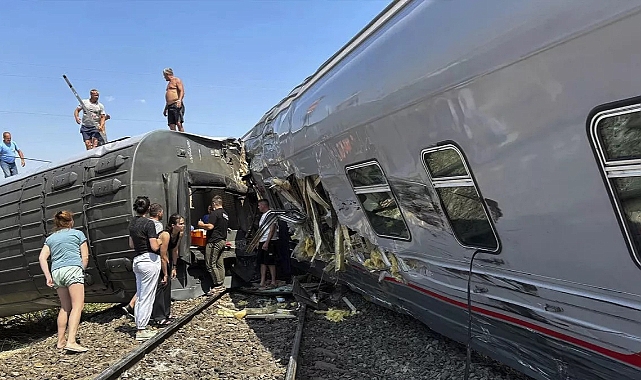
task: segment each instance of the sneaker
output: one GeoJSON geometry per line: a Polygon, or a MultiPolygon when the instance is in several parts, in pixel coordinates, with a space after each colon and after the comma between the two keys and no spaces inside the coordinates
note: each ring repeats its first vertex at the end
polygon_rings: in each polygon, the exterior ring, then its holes
{"type": "Polygon", "coordinates": [[[153,337],[158,333],[155,331],[145,329],[143,330],[138,330],[136,333],[136,340],[139,341],[145,341],[153,337]]]}
{"type": "Polygon", "coordinates": [[[129,305],[127,305],[121,308],[126,316],[130,319],[133,320],[135,320],[134,311],[129,305]]]}

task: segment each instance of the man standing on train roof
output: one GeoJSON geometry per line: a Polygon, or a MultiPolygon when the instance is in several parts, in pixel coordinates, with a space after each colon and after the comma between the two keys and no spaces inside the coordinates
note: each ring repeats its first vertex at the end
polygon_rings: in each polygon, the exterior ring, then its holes
{"type": "Polygon", "coordinates": [[[19,174],[18,173],[17,166],[15,162],[15,158],[19,156],[21,160],[21,166],[24,167],[25,165],[25,160],[22,151],[18,148],[16,143],[12,140],[10,132],[3,132],[3,142],[0,146],[0,166],[4,172],[5,178],[19,174]]]}
{"type": "Polygon", "coordinates": [[[185,109],[183,101],[184,95],[185,93],[183,84],[180,78],[174,76],[172,68],[164,68],[163,73],[164,78],[168,83],[166,89],[166,104],[163,113],[163,115],[167,117],[168,121],[168,125],[171,130],[175,131],[177,126],[179,132],[184,132],[183,126],[185,109]]]}
{"type": "Polygon", "coordinates": [[[99,96],[99,91],[93,88],[90,92],[90,99],[82,99],[83,105],[78,106],[74,112],[76,123],[81,125],[80,132],[81,133],[87,150],[97,147],[102,139],[101,132],[104,133],[106,116],[104,105],[98,102],[99,96]],[[82,122],[79,116],[80,111],[83,111],[82,122]]]}

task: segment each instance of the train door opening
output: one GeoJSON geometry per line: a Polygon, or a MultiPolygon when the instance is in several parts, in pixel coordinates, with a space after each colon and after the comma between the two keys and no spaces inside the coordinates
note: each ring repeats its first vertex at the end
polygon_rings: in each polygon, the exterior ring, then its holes
{"type": "Polygon", "coordinates": [[[231,179],[214,173],[194,172],[183,167],[174,173],[168,173],[164,174],[166,204],[165,219],[174,213],[178,213],[185,218],[185,230],[179,246],[179,258],[177,268],[177,278],[172,281],[172,298],[179,300],[192,298],[204,294],[212,287],[213,283],[211,276],[205,267],[205,252],[207,236],[207,231],[199,228],[197,223],[201,220],[206,221],[210,212],[209,207],[214,196],[221,196],[223,200],[223,207],[229,217],[226,246],[223,254],[226,271],[226,285],[231,286],[233,274],[237,274],[236,254],[242,255],[245,244],[245,237],[250,223],[248,210],[257,207],[246,202],[246,192],[231,179]]]}

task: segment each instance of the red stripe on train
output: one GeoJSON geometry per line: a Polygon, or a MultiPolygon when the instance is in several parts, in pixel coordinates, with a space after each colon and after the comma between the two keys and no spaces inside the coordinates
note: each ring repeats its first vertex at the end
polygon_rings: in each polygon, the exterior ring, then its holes
{"type": "MultiPolygon", "coordinates": [[[[637,367],[641,367],[641,353],[625,354],[611,350],[553,330],[510,316],[476,306],[472,306],[472,310],[477,313],[485,315],[530,329],[537,331],[563,341],[585,348],[603,355],[637,367]]],[[[405,285],[413,289],[432,297],[467,310],[467,304],[447,297],[414,284],[410,283],[406,285],[392,277],[384,277],[385,280],[401,285],[405,285]]]]}

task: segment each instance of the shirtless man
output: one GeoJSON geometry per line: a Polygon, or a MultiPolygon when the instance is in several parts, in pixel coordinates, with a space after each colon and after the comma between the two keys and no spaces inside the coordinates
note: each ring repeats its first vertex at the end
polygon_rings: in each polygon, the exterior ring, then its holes
{"type": "Polygon", "coordinates": [[[164,79],[168,82],[165,95],[166,99],[166,105],[163,113],[168,119],[168,125],[171,130],[175,131],[177,126],[179,132],[184,132],[183,126],[185,109],[183,102],[184,94],[184,88],[181,80],[173,75],[173,71],[171,68],[167,68],[163,70],[164,79]]]}

